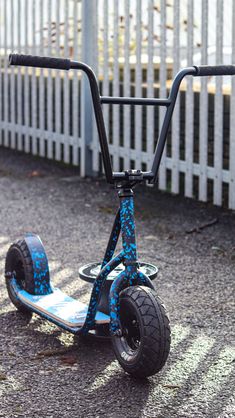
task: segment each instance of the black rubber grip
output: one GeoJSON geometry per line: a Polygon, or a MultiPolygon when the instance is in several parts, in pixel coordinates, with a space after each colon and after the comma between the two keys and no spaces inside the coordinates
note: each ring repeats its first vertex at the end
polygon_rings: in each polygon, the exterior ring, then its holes
{"type": "Polygon", "coordinates": [[[54,69],[69,70],[71,67],[71,63],[69,59],[68,59],[45,57],[27,55],[15,54],[10,54],[9,57],[9,64],[12,65],[27,66],[31,67],[48,68],[54,69]]]}
{"type": "Polygon", "coordinates": [[[195,76],[216,76],[229,75],[227,76],[235,75],[235,65],[226,65],[210,66],[204,65],[206,66],[195,66],[197,73],[196,72],[195,76]]]}

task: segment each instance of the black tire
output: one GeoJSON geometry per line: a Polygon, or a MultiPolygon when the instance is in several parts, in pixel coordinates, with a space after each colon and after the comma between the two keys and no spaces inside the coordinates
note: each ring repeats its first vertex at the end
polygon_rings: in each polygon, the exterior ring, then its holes
{"type": "Polygon", "coordinates": [[[170,349],[170,341],[171,343],[169,321],[164,307],[154,291],[144,286],[133,286],[127,288],[120,293],[120,317],[122,329],[122,337],[113,336],[112,340],[114,351],[119,362],[125,371],[134,376],[144,378],[153,375],[161,370],[167,359],[170,349]]]}
{"type": "Polygon", "coordinates": [[[15,294],[13,287],[11,285],[11,275],[13,274],[16,280],[19,287],[25,290],[30,293],[33,293],[31,289],[34,289],[33,274],[33,265],[30,253],[27,245],[25,240],[19,240],[11,245],[8,251],[6,256],[5,269],[6,285],[9,297],[18,310],[23,313],[28,314],[31,312],[26,306],[21,303],[15,294]]]}

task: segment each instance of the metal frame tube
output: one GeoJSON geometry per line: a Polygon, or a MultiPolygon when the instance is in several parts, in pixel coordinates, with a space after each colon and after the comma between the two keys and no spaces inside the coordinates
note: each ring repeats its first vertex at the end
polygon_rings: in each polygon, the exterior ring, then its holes
{"type": "Polygon", "coordinates": [[[101,269],[112,259],[118,240],[120,232],[121,227],[120,220],[120,209],[119,209],[116,215],[112,229],[108,243],[105,253],[101,268],[101,269]]]}

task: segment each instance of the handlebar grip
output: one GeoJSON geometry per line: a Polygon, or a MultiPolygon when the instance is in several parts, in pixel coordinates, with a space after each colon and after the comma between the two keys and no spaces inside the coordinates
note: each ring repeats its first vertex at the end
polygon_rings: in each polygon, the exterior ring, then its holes
{"type": "Polygon", "coordinates": [[[210,66],[204,65],[206,66],[193,66],[196,68],[197,72],[195,75],[196,76],[210,76],[229,75],[227,76],[235,75],[235,65],[226,65],[210,66]]]}
{"type": "Polygon", "coordinates": [[[27,55],[15,54],[10,54],[9,57],[9,64],[12,65],[28,66],[32,67],[47,68],[65,70],[69,70],[71,67],[71,61],[68,59],[57,58],[45,57],[27,55]]]}

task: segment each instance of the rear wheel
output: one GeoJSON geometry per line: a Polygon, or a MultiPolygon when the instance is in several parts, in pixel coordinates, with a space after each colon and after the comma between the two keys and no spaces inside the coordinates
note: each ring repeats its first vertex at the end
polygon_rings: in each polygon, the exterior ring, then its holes
{"type": "Polygon", "coordinates": [[[122,332],[122,337],[114,336],[112,338],[114,351],[119,362],[125,371],[137,377],[148,377],[160,371],[166,362],[170,349],[170,330],[169,321],[164,307],[157,296],[155,292],[148,288],[143,286],[135,286],[127,288],[120,293],[120,316],[122,332]]]}
{"type": "Polygon", "coordinates": [[[5,265],[5,269],[6,285],[9,297],[18,310],[24,313],[30,313],[30,310],[25,307],[18,298],[12,286],[12,277],[16,280],[19,287],[25,290],[31,294],[34,287],[33,276],[33,266],[31,256],[27,245],[25,240],[19,240],[11,245],[7,253],[5,265]]]}

